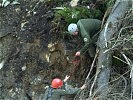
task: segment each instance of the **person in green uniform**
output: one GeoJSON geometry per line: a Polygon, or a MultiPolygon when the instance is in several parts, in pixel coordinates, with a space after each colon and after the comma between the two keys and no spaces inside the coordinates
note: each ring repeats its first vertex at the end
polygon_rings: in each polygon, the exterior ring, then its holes
{"type": "Polygon", "coordinates": [[[62,96],[64,96],[70,94],[75,94],[79,91],[85,88],[86,86],[86,85],[85,83],[82,87],[78,88],[67,89],[65,85],[66,81],[70,78],[70,76],[66,76],[64,80],[63,81],[59,78],[56,78],[52,80],[51,85],[51,86],[47,88],[44,95],[44,99],[42,100],[60,100],[62,96]]]}
{"type": "Polygon", "coordinates": [[[76,52],[75,56],[79,56],[84,53],[88,50],[91,57],[94,57],[95,53],[95,50],[94,45],[97,39],[92,39],[92,38],[94,35],[95,34],[98,32],[101,26],[101,21],[97,19],[81,19],[76,23],[78,24],[72,23],[68,26],[68,32],[72,35],[78,36],[76,35],[80,34],[80,35],[83,39],[85,44],[80,50],[76,52]]]}

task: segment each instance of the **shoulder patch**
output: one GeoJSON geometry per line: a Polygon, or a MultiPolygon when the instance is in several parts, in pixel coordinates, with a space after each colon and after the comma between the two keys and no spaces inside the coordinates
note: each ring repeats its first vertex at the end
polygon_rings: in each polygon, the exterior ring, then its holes
{"type": "Polygon", "coordinates": [[[84,42],[87,42],[89,40],[86,38],[84,38],[84,42]]]}

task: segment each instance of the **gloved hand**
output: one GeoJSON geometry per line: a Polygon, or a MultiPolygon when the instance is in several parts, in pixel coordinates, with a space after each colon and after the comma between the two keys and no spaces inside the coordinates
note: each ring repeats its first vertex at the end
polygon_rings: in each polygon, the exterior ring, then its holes
{"type": "Polygon", "coordinates": [[[75,56],[74,61],[76,61],[80,60],[80,51],[79,51],[77,52],[76,52],[75,56]]]}
{"type": "Polygon", "coordinates": [[[88,86],[85,84],[83,84],[80,89],[82,90],[86,88],[88,86]]]}
{"type": "Polygon", "coordinates": [[[69,75],[66,75],[64,80],[62,81],[66,82],[70,77],[69,75]]]}
{"type": "Polygon", "coordinates": [[[76,52],[75,56],[80,56],[80,51],[79,51],[77,52],[76,52]]]}

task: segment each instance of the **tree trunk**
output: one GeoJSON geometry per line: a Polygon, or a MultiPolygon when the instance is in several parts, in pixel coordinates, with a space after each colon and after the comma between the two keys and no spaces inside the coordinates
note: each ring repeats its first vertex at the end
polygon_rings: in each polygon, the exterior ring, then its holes
{"type": "Polygon", "coordinates": [[[110,77],[111,68],[112,64],[112,51],[110,52],[111,51],[107,51],[110,47],[109,48],[108,41],[112,38],[113,34],[117,34],[119,30],[121,25],[122,19],[124,16],[126,12],[129,7],[130,2],[125,0],[116,0],[115,4],[110,14],[109,18],[108,18],[104,28],[101,32],[100,35],[98,42],[99,50],[100,50],[98,60],[98,65],[97,67],[99,72],[97,82],[97,89],[96,94],[100,94],[104,93],[105,96],[108,92],[107,89],[108,91],[108,84],[110,77]],[[107,52],[105,52],[106,50],[107,52]]]}

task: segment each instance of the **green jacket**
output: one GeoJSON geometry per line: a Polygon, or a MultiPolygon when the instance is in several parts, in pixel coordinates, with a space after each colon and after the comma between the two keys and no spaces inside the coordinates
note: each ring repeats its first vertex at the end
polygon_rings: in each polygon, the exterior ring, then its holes
{"type": "Polygon", "coordinates": [[[60,100],[62,96],[64,96],[68,94],[76,94],[79,90],[80,92],[80,88],[64,89],[52,89],[51,94],[48,98],[46,97],[50,94],[49,93],[50,88],[47,88],[44,95],[44,99],[42,100],[60,100]]]}
{"type": "Polygon", "coordinates": [[[77,24],[79,30],[79,34],[80,32],[81,36],[84,40],[85,44],[81,50],[80,51],[82,55],[86,50],[87,52],[88,47],[89,49],[90,44],[94,43],[92,42],[97,42],[95,41],[94,41],[90,38],[96,33],[97,33],[100,28],[101,24],[101,21],[97,19],[80,19],[77,23],[77,24]]]}

